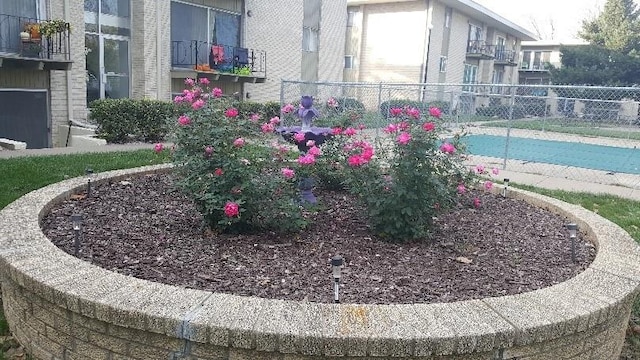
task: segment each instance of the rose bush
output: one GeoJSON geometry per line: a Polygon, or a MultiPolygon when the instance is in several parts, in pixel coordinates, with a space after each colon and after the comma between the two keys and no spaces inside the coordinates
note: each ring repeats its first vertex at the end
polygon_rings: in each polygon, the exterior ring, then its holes
{"type": "MultiPolygon", "coordinates": [[[[458,135],[443,141],[440,109],[432,108],[424,113],[412,107],[390,109],[392,122],[384,129],[384,136],[379,136],[361,127],[335,127],[322,145],[300,133],[291,135],[287,143],[275,131],[282,122],[292,123],[296,105],[284,104],[279,116],[265,119],[244,115],[233,101],[223,96],[219,89],[209,89],[207,84],[188,81],[189,89],[175,99],[184,111],[175,121],[174,160],[178,185],[195,200],[209,227],[218,231],[240,231],[267,230],[279,232],[299,231],[308,225],[307,212],[300,199],[300,188],[309,184],[331,189],[345,189],[356,195],[365,207],[373,230],[389,240],[400,241],[428,238],[435,215],[451,207],[479,173],[486,173],[484,168],[471,171],[463,165],[464,151],[458,135]]],[[[164,151],[160,145],[156,150],[164,151]]]]}

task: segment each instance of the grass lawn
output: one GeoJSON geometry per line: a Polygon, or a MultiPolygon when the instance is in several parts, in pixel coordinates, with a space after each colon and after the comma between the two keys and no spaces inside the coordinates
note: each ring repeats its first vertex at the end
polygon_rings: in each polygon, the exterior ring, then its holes
{"type": "MultiPolygon", "coordinates": [[[[0,173],[2,177],[0,184],[0,209],[28,192],[65,179],[83,175],[88,167],[97,172],[163,163],[169,161],[167,152],[158,155],[148,149],[128,152],[99,153],[0,159],[0,173]]],[[[595,212],[624,228],[640,244],[640,202],[626,199],[611,195],[600,195],[553,190],[549,190],[515,184],[515,186],[563,200],[570,203],[576,204],[595,212]]],[[[629,332],[622,359],[640,359],[640,334],[629,332]]],[[[635,302],[631,321],[640,326],[640,297],[635,302]]],[[[1,311],[0,313],[0,336],[5,336],[9,334],[8,326],[1,311]]],[[[5,347],[0,344],[0,360],[5,358],[4,351],[5,347]]]]}
{"type": "Polygon", "coordinates": [[[479,126],[486,127],[510,127],[514,129],[522,129],[543,131],[572,134],[577,135],[593,137],[604,137],[635,140],[640,140],[640,131],[630,131],[625,129],[612,127],[605,127],[600,124],[595,124],[587,122],[568,121],[568,119],[531,119],[533,120],[494,121],[484,123],[479,126]]]}

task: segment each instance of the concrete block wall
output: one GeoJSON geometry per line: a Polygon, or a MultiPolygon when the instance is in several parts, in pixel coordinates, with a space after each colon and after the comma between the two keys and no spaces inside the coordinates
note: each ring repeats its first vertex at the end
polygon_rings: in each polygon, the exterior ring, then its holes
{"type": "MultiPolygon", "coordinates": [[[[597,256],[588,269],[573,278],[554,286],[516,295],[439,304],[370,305],[344,304],[324,304],[245,297],[175,287],[129,277],[97,267],[64,253],[48,241],[39,228],[39,217],[55,203],[85,188],[85,178],[75,178],[29,193],[0,211],[0,271],[5,312],[13,333],[35,359],[176,359],[203,360],[224,359],[333,360],[416,359],[426,360],[567,359],[611,360],[619,356],[633,301],[640,289],[640,249],[627,233],[616,225],[581,207],[513,188],[509,195],[558,213],[576,222],[584,236],[592,240],[598,248],[597,256]]],[[[136,173],[168,171],[170,166],[162,165],[96,174],[95,182],[116,181],[136,173]]]]}

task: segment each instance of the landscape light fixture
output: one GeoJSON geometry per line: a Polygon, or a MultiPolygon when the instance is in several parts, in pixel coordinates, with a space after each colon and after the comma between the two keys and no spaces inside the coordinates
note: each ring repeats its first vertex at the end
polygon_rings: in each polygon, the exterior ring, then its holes
{"type": "Polygon", "coordinates": [[[80,214],[72,214],[71,217],[72,225],[74,233],[74,256],[78,257],[80,243],[80,239],[82,222],[82,215],[80,214]]]}
{"type": "Polygon", "coordinates": [[[331,263],[334,282],[334,303],[339,303],[339,285],[341,276],[341,272],[344,260],[340,255],[336,255],[331,259],[331,263]]]}
{"type": "Polygon", "coordinates": [[[577,224],[573,223],[571,223],[566,225],[566,227],[569,232],[569,236],[571,240],[571,252],[572,260],[575,264],[576,260],[576,245],[575,243],[577,235],[577,224]]]}
{"type": "Polygon", "coordinates": [[[85,173],[87,177],[87,187],[86,191],[87,197],[90,197],[91,195],[91,178],[94,172],[92,168],[86,168],[85,171],[85,173]]]}
{"type": "Polygon", "coordinates": [[[504,187],[502,191],[502,195],[503,197],[507,197],[508,189],[509,185],[509,181],[511,181],[507,178],[505,178],[503,179],[504,185],[504,187]]]}

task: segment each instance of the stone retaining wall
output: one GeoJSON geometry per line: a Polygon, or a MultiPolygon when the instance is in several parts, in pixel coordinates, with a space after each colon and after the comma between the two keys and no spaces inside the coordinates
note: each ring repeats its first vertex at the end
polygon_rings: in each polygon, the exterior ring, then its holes
{"type": "MultiPolygon", "coordinates": [[[[186,359],[197,360],[222,359],[249,360],[272,359],[291,360],[314,359],[477,359],[597,359],[608,360],[617,358],[623,342],[631,307],[640,285],[640,251],[628,234],[607,220],[581,208],[535,194],[515,190],[510,193],[577,221],[583,234],[597,243],[597,257],[587,270],[566,282],[525,294],[443,304],[385,305],[322,304],[244,297],[179,288],[125,276],[96,267],[62,252],[46,239],[39,227],[39,220],[53,204],[71,195],[85,185],[84,178],[75,178],[32,192],[0,211],[0,264],[4,310],[14,335],[36,359],[186,359]]],[[[165,171],[167,167],[155,166],[135,170],[117,171],[97,175],[96,181],[142,171],[165,171]]]]}

